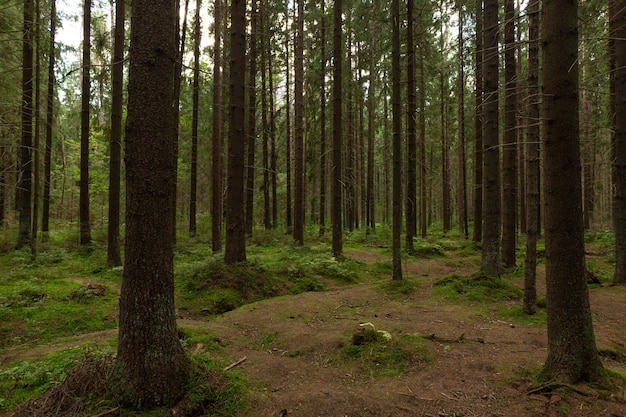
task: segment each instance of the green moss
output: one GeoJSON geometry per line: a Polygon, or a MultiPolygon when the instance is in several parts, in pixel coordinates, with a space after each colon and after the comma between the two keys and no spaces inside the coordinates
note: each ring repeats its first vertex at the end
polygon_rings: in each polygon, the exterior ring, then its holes
{"type": "Polygon", "coordinates": [[[481,272],[468,276],[463,276],[456,274],[445,276],[434,282],[435,294],[443,297],[455,299],[464,298],[471,302],[478,302],[516,300],[520,300],[523,295],[522,289],[500,278],[489,276],[481,272]]]}

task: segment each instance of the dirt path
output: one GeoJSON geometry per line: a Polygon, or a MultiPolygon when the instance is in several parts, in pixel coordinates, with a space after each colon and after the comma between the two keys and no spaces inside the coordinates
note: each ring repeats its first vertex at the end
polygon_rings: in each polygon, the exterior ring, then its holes
{"type": "MultiPolygon", "coordinates": [[[[534,387],[528,373],[541,367],[547,353],[546,329],[537,326],[513,324],[497,319],[488,306],[460,305],[432,296],[432,282],[438,278],[454,272],[464,274],[472,273],[475,265],[462,259],[436,259],[405,263],[405,273],[418,277],[419,285],[410,296],[390,296],[378,290],[374,282],[272,299],[239,308],[211,321],[181,321],[182,326],[202,326],[217,337],[232,360],[247,359],[231,371],[242,373],[257,389],[253,394],[250,408],[241,412],[243,417],[298,416],[306,417],[411,416],[511,416],[591,416],[624,417],[626,413],[626,392],[613,397],[595,392],[584,386],[550,393],[531,392],[534,387]],[[405,364],[406,372],[393,376],[374,376],[366,371],[386,364],[367,364],[346,358],[344,351],[352,336],[366,322],[390,333],[392,338],[401,338],[405,335],[434,336],[433,340],[415,340],[415,358],[405,364]]],[[[626,315],[626,293],[623,288],[601,288],[590,291],[598,348],[624,353],[616,360],[605,360],[605,367],[626,373],[626,336],[622,326],[626,315]]],[[[348,255],[369,264],[386,258],[370,250],[354,250],[348,255]]],[[[38,356],[54,345],[23,352],[8,352],[13,358],[38,356]]],[[[68,344],[92,337],[112,337],[115,329],[93,335],[84,335],[68,344]]]]}

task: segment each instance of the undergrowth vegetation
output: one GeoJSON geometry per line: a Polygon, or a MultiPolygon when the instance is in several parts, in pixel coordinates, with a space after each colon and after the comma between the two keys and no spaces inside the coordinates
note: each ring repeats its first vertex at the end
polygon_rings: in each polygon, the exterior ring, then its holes
{"type": "MultiPolygon", "coordinates": [[[[14,250],[11,243],[14,236],[6,231],[0,238],[0,415],[43,393],[50,402],[55,395],[65,402],[63,395],[51,390],[89,367],[107,366],[115,352],[119,294],[124,268],[107,266],[104,238],[97,239],[87,248],[80,248],[66,229],[40,245],[34,260],[29,249],[14,250]],[[21,351],[40,347],[44,353],[22,357],[21,351]]],[[[329,233],[319,238],[317,229],[307,230],[305,247],[295,245],[290,235],[275,231],[258,230],[248,242],[248,263],[225,265],[222,254],[212,252],[207,239],[179,236],[175,252],[175,295],[178,318],[208,320],[244,305],[272,297],[290,295],[367,282],[387,297],[411,299],[418,288],[423,289],[422,278],[405,274],[405,281],[391,281],[390,228],[378,227],[375,233],[359,230],[345,234],[347,258],[339,260],[332,257],[329,233]],[[349,250],[375,252],[374,260],[366,263],[350,257],[349,250]]],[[[180,326],[181,342],[194,363],[188,394],[179,405],[194,415],[235,416],[244,405],[247,392],[255,389],[237,372],[222,372],[225,366],[237,359],[229,356],[220,340],[210,333],[206,326],[180,326]]],[[[521,310],[523,267],[500,278],[489,277],[479,272],[469,276],[453,274],[435,280],[431,295],[451,302],[489,305],[489,312],[502,320],[540,326],[546,323],[545,298],[539,297],[537,314],[529,318],[521,310]]],[[[395,376],[436,360],[436,356],[419,336],[401,334],[389,339],[374,329],[363,329],[346,341],[335,362],[365,376],[374,377],[395,376]]],[[[476,244],[461,237],[449,234],[415,239],[413,255],[402,254],[407,262],[417,262],[421,259],[435,259],[445,265],[469,265],[478,269],[480,252],[476,244]]],[[[588,252],[594,255],[586,266],[604,283],[611,279],[613,241],[611,234],[599,233],[587,237],[588,252]]],[[[79,415],[102,413],[117,406],[104,393],[82,398],[79,415]]],[[[125,410],[119,415],[166,416],[171,412],[165,408],[146,414],[125,410]]],[[[259,349],[278,343],[269,332],[258,340],[259,349]]],[[[626,352],[605,352],[606,357],[626,357],[626,352]]],[[[288,357],[296,358],[304,355],[299,349],[287,352],[288,357]]],[[[523,251],[517,264],[523,266],[523,251]]],[[[538,253],[541,258],[543,247],[540,242],[538,253]]]]}

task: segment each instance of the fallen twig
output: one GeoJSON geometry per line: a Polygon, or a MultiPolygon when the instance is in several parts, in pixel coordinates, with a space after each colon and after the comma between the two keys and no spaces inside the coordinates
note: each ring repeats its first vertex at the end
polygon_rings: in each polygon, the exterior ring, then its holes
{"type": "Polygon", "coordinates": [[[103,412],[96,415],[91,416],[93,417],[101,417],[112,414],[116,412],[120,409],[120,407],[116,407],[109,410],[103,412]]]}
{"type": "Polygon", "coordinates": [[[247,361],[247,356],[245,356],[243,357],[237,361],[227,366],[223,369],[223,371],[227,371],[239,365],[245,361],[246,359],[247,361]]]}

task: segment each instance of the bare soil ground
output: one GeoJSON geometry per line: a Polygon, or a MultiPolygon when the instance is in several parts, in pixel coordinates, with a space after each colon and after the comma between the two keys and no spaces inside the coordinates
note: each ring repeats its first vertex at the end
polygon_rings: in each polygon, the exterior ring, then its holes
{"type": "MultiPolygon", "coordinates": [[[[529,372],[535,372],[544,361],[547,353],[546,328],[508,323],[489,316],[488,307],[457,305],[431,296],[432,282],[447,273],[474,273],[472,265],[463,265],[462,260],[438,259],[408,263],[405,267],[406,274],[420,276],[421,283],[413,294],[404,298],[390,297],[369,284],[334,288],[323,293],[307,293],[291,297],[268,300],[238,309],[209,324],[234,357],[248,358],[237,369],[262,387],[245,416],[351,416],[585,416],[624,416],[626,412],[626,392],[609,393],[595,391],[584,385],[556,390],[536,390],[529,372]],[[389,377],[373,377],[362,372],[359,363],[337,360],[343,347],[362,322],[370,322],[395,337],[401,334],[435,335],[437,339],[427,342],[435,353],[435,359],[426,363],[410,363],[404,375],[389,377]],[[296,358],[289,354],[295,351],[302,353],[296,358]],[[454,343],[462,334],[463,340],[454,343]]],[[[622,290],[600,288],[590,292],[599,349],[623,350],[626,337],[622,324],[626,315],[626,293],[622,290]]],[[[376,253],[366,250],[349,252],[349,256],[372,263],[381,257],[376,253]]],[[[604,362],[607,368],[626,373],[626,364],[623,358],[604,362]]]]}
{"type": "MultiPolygon", "coordinates": [[[[626,416],[626,393],[623,387],[612,392],[596,390],[584,385],[541,389],[531,378],[545,360],[547,352],[547,335],[544,327],[505,322],[497,318],[495,312],[502,304],[488,306],[454,302],[432,295],[433,281],[450,273],[469,274],[475,271],[475,265],[460,258],[437,258],[404,263],[405,274],[419,277],[419,283],[414,292],[406,296],[388,295],[372,283],[335,287],[328,290],[272,299],[239,308],[209,322],[182,320],[182,326],[203,326],[216,336],[232,358],[244,360],[230,371],[242,373],[256,388],[249,407],[241,412],[242,417],[298,416],[307,417],[412,416],[449,417],[472,416],[593,416],[622,417],[626,416]],[[406,372],[392,376],[377,376],[363,371],[383,364],[371,364],[367,369],[357,360],[349,360],[341,353],[364,322],[372,323],[377,329],[388,331],[393,338],[408,334],[420,335],[428,340],[416,341],[416,348],[429,350],[428,360],[416,359],[405,364],[406,372]]],[[[624,288],[604,287],[591,290],[591,301],[598,348],[619,353],[612,359],[603,359],[606,368],[626,373],[625,342],[626,292],[624,288]]],[[[373,263],[386,257],[375,250],[351,250],[348,255],[365,263],[373,263]]],[[[3,361],[41,355],[44,348],[2,355],[3,361]]],[[[111,331],[90,335],[94,338],[111,336],[111,331]]],[[[543,276],[540,272],[539,291],[544,293],[543,276]]]]}

